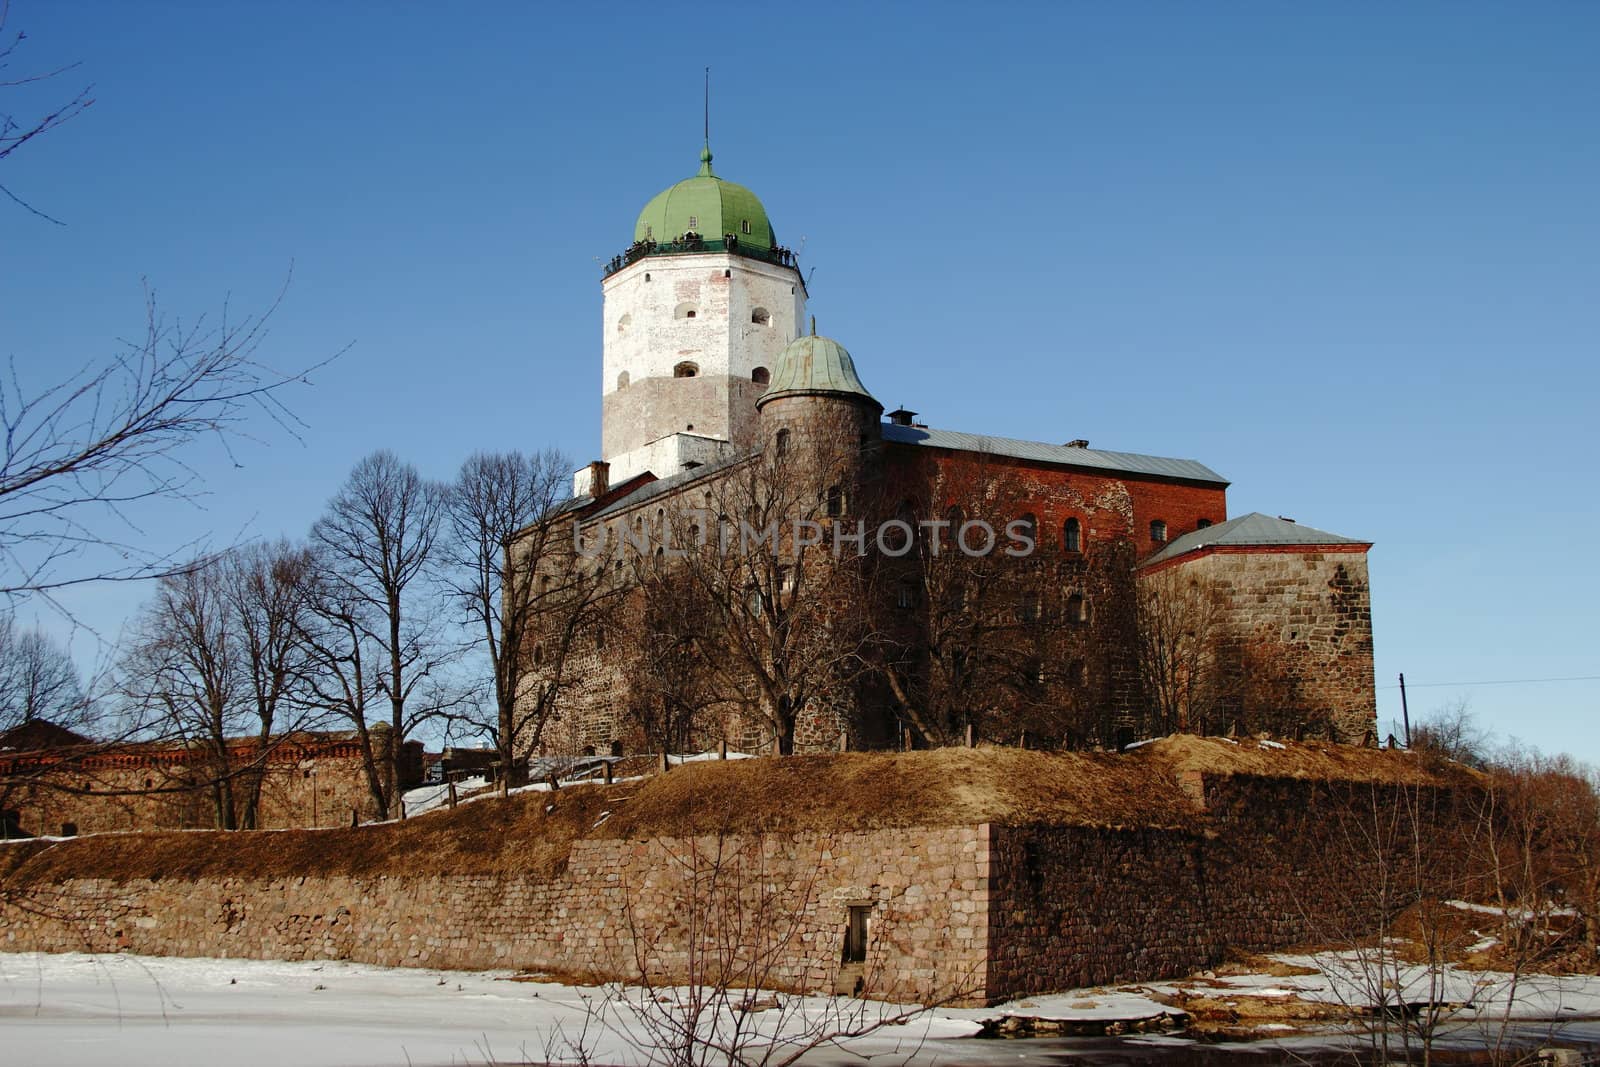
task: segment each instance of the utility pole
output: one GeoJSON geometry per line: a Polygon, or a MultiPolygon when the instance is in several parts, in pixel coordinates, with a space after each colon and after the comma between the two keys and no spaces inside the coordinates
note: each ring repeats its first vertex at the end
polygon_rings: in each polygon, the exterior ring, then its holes
{"type": "Polygon", "coordinates": [[[1404,675],[1402,671],[1398,676],[1402,707],[1405,746],[1409,749],[1412,742],[1404,675]]]}

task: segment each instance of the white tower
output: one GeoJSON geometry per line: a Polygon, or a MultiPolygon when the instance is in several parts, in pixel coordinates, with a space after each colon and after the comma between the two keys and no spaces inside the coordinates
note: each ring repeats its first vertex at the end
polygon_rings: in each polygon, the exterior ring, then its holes
{"type": "MultiPolygon", "coordinates": [[[[709,147],[705,148],[698,174],[663,191],[647,204],[637,220],[633,246],[610,262],[603,285],[602,459],[608,463],[610,485],[646,470],[663,478],[755,444],[756,400],[765,389],[778,354],[801,333],[807,292],[791,253],[777,244],[766,212],[752,191],[713,175],[709,147]]],[[[590,491],[590,471],[579,471],[575,487],[580,494],[590,491]]]]}

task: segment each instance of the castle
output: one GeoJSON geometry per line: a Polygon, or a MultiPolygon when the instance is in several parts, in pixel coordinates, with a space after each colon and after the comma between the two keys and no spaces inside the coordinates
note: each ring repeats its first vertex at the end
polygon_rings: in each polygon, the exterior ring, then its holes
{"type": "Polygon", "coordinates": [[[1175,730],[1248,732],[1360,742],[1376,728],[1366,543],[1265,514],[1228,515],[1225,478],[1198,461],[1092,448],[1087,440],[1047,443],[928,427],[905,409],[884,413],[843,345],[806,329],[806,281],[755,193],[715,174],[708,144],[697,173],[652,197],[637,217],[630,246],[607,264],[603,280],[602,455],[575,473],[573,499],[560,514],[581,557],[523,559],[548,584],[563,567],[615,570],[611,608],[577,624],[570,601],[529,649],[540,693],[553,694],[563,729],[545,733],[540,748],[594,751],[731,744],[753,752],[936,745],[974,737],[1055,747],[1104,747],[1175,730]],[[751,646],[789,642],[811,625],[806,654],[833,640],[835,662],[797,682],[797,663],[751,646]],[[750,554],[746,533],[772,522],[789,563],[750,554]],[[646,652],[661,647],[693,650],[697,670],[646,652]]]}

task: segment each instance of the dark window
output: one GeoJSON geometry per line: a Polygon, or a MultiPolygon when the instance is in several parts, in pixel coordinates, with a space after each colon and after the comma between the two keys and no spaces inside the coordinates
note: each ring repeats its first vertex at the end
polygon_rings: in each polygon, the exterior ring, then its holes
{"type": "Polygon", "coordinates": [[[844,500],[842,490],[837,486],[831,486],[826,492],[826,514],[830,517],[840,517],[844,511],[844,500]]]}
{"type": "Polygon", "coordinates": [[[781,456],[787,453],[790,442],[790,431],[787,429],[781,429],[777,431],[775,439],[775,446],[777,454],[781,456]]]}
{"type": "Polygon", "coordinates": [[[741,220],[741,234],[748,235],[752,234],[752,226],[750,220],[741,220]]]}
{"type": "Polygon", "coordinates": [[[65,837],[75,837],[78,833],[78,829],[75,822],[63,822],[61,826],[60,836],[65,837]]]}
{"type": "Polygon", "coordinates": [[[1021,621],[1027,623],[1037,622],[1039,615],[1039,595],[1035,592],[1029,591],[1022,594],[1018,609],[1018,616],[1021,621]]]}
{"type": "Polygon", "coordinates": [[[676,365],[674,369],[674,378],[692,378],[698,375],[698,365],[689,361],[685,361],[676,365]]]}
{"type": "Polygon", "coordinates": [[[537,666],[543,663],[543,653],[542,646],[536,645],[533,651],[533,663],[537,666]]]}
{"type": "Polygon", "coordinates": [[[1069,668],[1069,676],[1073,686],[1081,688],[1087,685],[1087,669],[1084,661],[1078,660],[1072,662],[1069,668]]]}
{"type": "Polygon", "coordinates": [[[698,225],[698,221],[697,216],[691,215],[688,219],[688,227],[691,231],[697,229],[698,225]]]}
{"type": "Polygon", "coordinates": [[[1066,519],[1063,529],[1063,544],[1064,550],[1070,553],[1077,553],[1082,551],[1082,533],[1081,524],[1076,517],[1066,519]]]}
{"type": "Polygon", "coordinates": [[[870,906],[849,906],[843,946],[842,962],[846,964],[861,963],[866,962],[868,943],[870,906]]]}
{"type": "Polygon", "coordinates": [[[770,380],[770,374],[767,368],[763,367],[757,367],[752,370],[751,378],[754,383],[764,385],[768,384],[770,380]]]}
{"type": "Polygon", "coordinates": [[[1153,542],[1160,543],[1164,543],[1167,539],[1167,524],[1162,520],[1152,520],[1150,524],[1150,537],[1153,542]]]}
{"type": "Polygon", "coordinates": [[[903,581],[897,584],[896,593],[896,604],[899,609],[910,609],[916,606],[916,588],[914,584],[908,581],[903,581]]]}
{"type": "Polygon", "coordinates": [[[1212,520],[1206,518],[1198,519],[1197,525],[1197,529],[1203,529],[1208,528],[1213,525],[1212,520]]]}
{"type": "Polygon", "coordinates": [[[1066,605],[1066,622],[1080,624],[1088,621],[1088,603],[1082,595],[1074,593],[1067,598],[1066,605]]]}
{"type": "Polygon", "coordinates": [[[771,322],[771,316],[769,311],[762,307],[758,307],[752,310],[751,318],[751,322],[757,325],[768,326],[771,322]]]}

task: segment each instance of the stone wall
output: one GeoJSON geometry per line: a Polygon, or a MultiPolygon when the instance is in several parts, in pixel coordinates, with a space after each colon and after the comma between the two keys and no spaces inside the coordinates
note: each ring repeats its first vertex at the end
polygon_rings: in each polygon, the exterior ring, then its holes
{"type": "MultiPolygon", "coordinates": [[[[984,999],[988,924],[981,902],[987,872],[986,825],[754,837],[576,841],[565,870],[554,879],[498,874],[429,874],[425,856],[395,864],[425,870],[360,877],[344,875],[268,879],[179,877],[129,882],[84,878],[20,887],[13,880],[0,898],[0,948],[6,951],[130,951],[149,954],[285,959],[339,958],[382,965],[469,969],[524,968],[584,979],[636,979],[640,958],[658,979],[709,975],[718,966],[711,946],[737,938],[748,947],[739,965],[779,988],[832,991],[838,981],[847,908],[869,907],[869,955],[862,972],[863,991],[875,996],[984,999]]],[[[94,848],[91,838],[54,847],[94,848]]]]}
{"type": "Polygon", "coordinates": [[[990,996],[1003,998],[1084,986],[1184,975],[1217,964],[1227,950],[1268,951],[1309,944],[1354,945],[1409,902],[1403,890],[1423,886],[1442,897],[1466,895],[1469,888],[1453,829],[1471,823],[1451,790],[1364,783],[1205,775],[1200,785],[1208,820],[1201,829],[1106,829],[1059,827],[993,827],[989,894],[990,996]],[[1384,885],[1400,891],[1384,898],[1384,885]]]}
{"type": "MultiPolygon", "coordinates": [[[[1184,800],[1153,806],[1174,784],[1154,777],[1136,791],[1078,761],[1093,790],[1122,789],[1106,812],[1124,811],[1103,825],[1054,816],[1053,821],[651,837],[623,827],[653,787],[572,787],[552,806],[539,794],[363,830],[193,835],[137,841],[122,837],[0,844],[0,948],[290,959],[342,958],[383,965],[539,970],[581,980],[655,978],[708,980],[723,966],[757,984],[818,992],[855,989],[879,997],[989,1001],[1080,986],[1180,976],[1219,963],[1227,951],[1354,943],[1411,902],[1403,893],[1421,887],[1442,899],[1470,895],[1458,841],[1475,826],[1459,788],[1404,764],[1407,756],[1330,750],[1317,759],[1363,765],[1392,777],[1333,781],[1174,769],[1184,800]],[[866,909],[869,950],[857,969],[841,960],[850,909],[866,909]],[[630,800],[611,824],[612,806],[630,800]]],[[[1240,748],[1240,760],[1278,762],[1278,750],[1240,748]]],[[[718,782],[755,770],[730,765],[705,772],[718,782]]],[[[693,772],[677,771],[655,785],[669,791],[693,772]]],[[[861,767],[858,757],[839,757],[839,767],[861,767]]],[[[824,776],[825,794],[845,781],[824,776]]]]}
{"type": "Polygon", "coordinates": [[[1293,736],[1289,723],[1300,722],[1347,743],[1358,743],[1377,726],[1370,593],[1365,545],[1315,547],[1273,546],[1245,549],[1216,549],[1181,559],[1171,570],[1191,577],[1216,594],[1220,608],[1219,625],[1238,679],[1241,700],[1263,706],[1267,728],[1293,736]]]}

